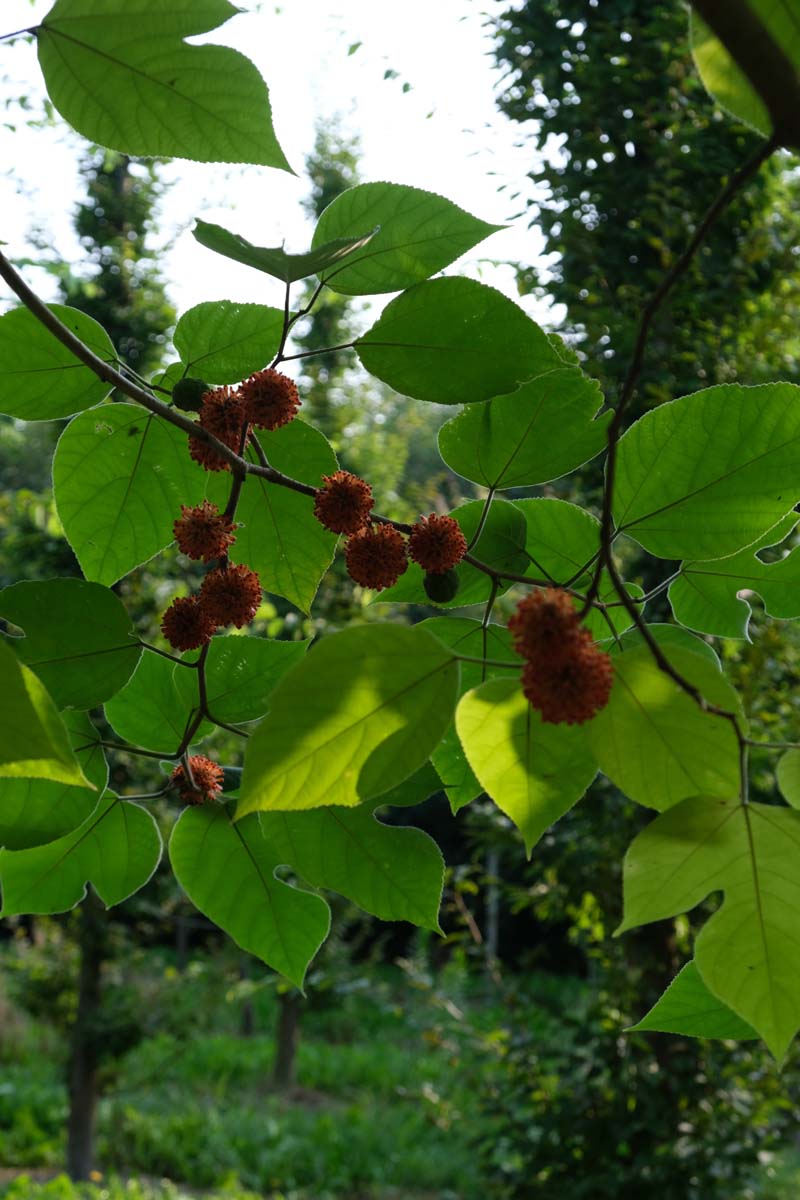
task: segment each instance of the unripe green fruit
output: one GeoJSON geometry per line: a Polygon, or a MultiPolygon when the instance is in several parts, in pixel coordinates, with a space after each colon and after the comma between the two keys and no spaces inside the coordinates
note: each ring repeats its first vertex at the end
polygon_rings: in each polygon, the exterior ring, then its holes
{"type": "Polygon", "coordinates": [[[178,381],[175,385],[172,392],[172,400],[174,405],[184,411],[196,411],[200,409],[203,395],[212,389],[211,385],[198,378],[186,376],[178,381]]]}
{"type": "Polygon", "coordinates": [[[452,600],[456,595],[459,589],[460,582],[457,570],[455,568],[443,573],[426,573],[423,580],[423,586],[428,597],[434,602],[443,603],[452,600]]]}

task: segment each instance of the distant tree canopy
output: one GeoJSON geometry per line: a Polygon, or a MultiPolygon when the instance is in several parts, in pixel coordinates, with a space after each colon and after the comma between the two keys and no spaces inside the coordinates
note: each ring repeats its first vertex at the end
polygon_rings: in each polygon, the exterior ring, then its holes
{"type": "MultiPolygon", "coordinates": [[[[686,13],[682,4],[629,0],[528,0],[495,16],[497,60],[507,71],[498,105],[509,117],[530,127],[526,135],[539,152],[529,177],[535,187],[530,219],[544,232],[546,254],[556,256],[547,273],[531,263],[520,266],[520,284],[525,290],[538,291],[567,309],[559,331],[578,337],[588,368],[613,395],[630,360],[639,313],[725,180],[758,144],[758,135],[715,109],[695,70],[688,43],[686,13]]],[[[718,223],[656,322],[639,388],[638,411],[713,383],[797,377],[800,219],[784,157],[775,156],[718,223]]]]}

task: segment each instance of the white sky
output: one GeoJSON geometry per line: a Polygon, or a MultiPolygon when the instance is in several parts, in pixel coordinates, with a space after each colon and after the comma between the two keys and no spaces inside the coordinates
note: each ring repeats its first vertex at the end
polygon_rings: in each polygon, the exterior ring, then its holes
{"type": "MultiPolygon", "coordinates": [[[[259,245],[275,245],[284,240],[290,252],[307,249],[312,231],[299,205],[307,190],[302,161],[313,145],[316,118],[340,115],[344,130],[360,135],[363,154],[360,169],[364,181],[384,179],[436,190],[488,222],[506,222],[524,206],[512,193],[531,194],[525,175],[532,165],[533,147],[496,109],[493,96],[500,77],[490,58],[491,40],[479,0],[404,0],[402,5],[366,0],[297,0],[280,5],[243,0],[251,10],[201,39],[235,46],[253,59],[269,85],[277,136],[298,177],[266,168],[236,168],[176,161],[164,170],[164,177],[174,182],[162,206],[162,226],[172,243],[165,253],[164,267],[171,297],[181,312],[201,300],[223,299],[281,304],[281,285],[199,247],[189,232],[196,216],[222,224],[259,245]],[[397,78],[383,79],[387,70],[397,71],[397,78]],[[352,43],[362,44],[348,56],[352,43]]],[[[29,130],[21,125],[16,132],[0,127],[0,238],[13,258],[25,253],[26,233],[36,224],[48,232],[62,257],[79,262],[80,248],[70,227],[70,211],[78,192],[76,162],[80,141],[65,129],[29,130]]],[[[535,301],[517,296],[513,270],[500,264],[509,260],[532,261],[541,253],[540,238],[522,219],[478,247],[455,269],[499,288],[536,315],[535,301]]],[[[0,43],[0,77],[9,76],[0,96],[0,115],[8,96],[41,97],[43,90],[34,49],[18,41],[12,48],[0,43]]],[[[0,34],[37,23],[52,5],[42,0],[0,0],[0,34]]],[[[55,295],[52,279],[31,269],[28,278],[49,299],[55,295]]],[[[10,297],[0,290],[0,305],[10,297]]]]}

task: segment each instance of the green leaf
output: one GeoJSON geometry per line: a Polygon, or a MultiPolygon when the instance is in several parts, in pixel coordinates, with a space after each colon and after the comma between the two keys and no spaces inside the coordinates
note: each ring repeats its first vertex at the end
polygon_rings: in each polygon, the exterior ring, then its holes
{"type": "Polygon", "coordinates": [[[701,1038],[745,1040],[757,1037],[754,1030],[716,997],[705,985],[694,961],[690,961],[682,969],[653,1007],[638,1023],[630,1027],[628,1031],[654,1031],[701,1038]]]}
{"type": "Polygon", "coordinates": [[[429,761],[421,767],[404,781],[388,791],[381,794],[378,800],[378,806],[407,807],[418,806],[442,790],[442,784],[436,771],[429,761]]]}
{"type": "MultiPolygon", "coordinates": [[[[743,122],[767,137],[772,131],[772,121],[767,108],[745,74],[704,21],[690,9],[690,36],[692,53],[704,86],[721,107],[743,122]]],[[[800,40],[797,35],[797,15],[793,5],[782,0],[778,4],[771,0],[748,0],[748,7],[759,19],[767,34],[794,66],[796,71],[800,72],[800,40]]]]}
{"type": "Polygon", "coordinates": [[[479,406],[470,406],[441,427],[438,438],[440,453],[447,464],[463,477],[486,487],[504,489],[548,482],[569,473],[598,454],[606,445],[610,412],[595,419],[603,400],[599,385],[579,369],[562,366],[544,373],[508,395],[498,396],[479,406]]]}
{"type": "Polygon", "coordinates": [[[800,556],[796,549],[776,562],[766,563],[757,558],[756,551],[781,542],[794,529],[798,515],[791,513],[755,545],[730,557],[709,562],[686,562],[682,564],[680,576],[670,585],[669,598],[676,619],[691,629],[721,637],[749,639],[748,627],[752,608],[747,599],[740,597],[739,592],[759,593],[769,615],[783,620],[800,617],[800,556]]]}
{"type": "MultiPolygon", "coordinates": [[[[485,658],[496,661],[508,661],[510,670],[517,677],[521,674],[522,660],[512,649],[510,633],[505,627],[490,623],[484,630],[481,622],[467,618],[447,617],[435,617],[422,622],[417,626],[431,633],[456,653],[472,658],[485,658]]],[[[431,756],[454,814],[477,797],[483,790],[468,762],[453,722],[431,756]]],[[[494,666],[483,667],[465,662],[461,664],[459,698],[488,679],[499,676],[507,678],[510,672],[494,666]]]]}
{"type": "Polygon", "coordinates": [[[454,709],[458,685],[458,665],[450,653],[434,636],[417,628],[387,625],[370,625],[347,629],[323,639],[279,684],[272,696],[270,712],[248,741],[238,817],[257,810],[297,810],[332,805],[353,806],[380,795],[422,766],[447,729],[454,709]]]}
{"type": "Polygon", "coordinates": [[[545,723],[531,707],[521,689],[519,679],[496,679],[488,681],[466,695],[459,704],[456,715],[456,727],[471,767],[486,792],[520,830],[529,856],[533,847],[545,831],[580,799],[596,774],[597,767],[583,727],[545,723]]]}
{"type": "Polygon", "coordinates": [[[614,503],[614,522],[652,554],[665,558],[712,559],[725,557],[755,542],[791,510],[800,498],[800,387],[779,382],[752,387],[724,385],[699,391],[646,413],[620,439],[614,503]]]}
{"type": "Polygon", "coordinates": [[[13,851],[26,849],[51,842],[71,832],[84,822],[96,808],[98,798],[108,783],[108,768],[96,730],[84,712],[68,711],[63,718],[72,748],[85,777],[96,791],[41,779],[0,779],[0,846],[13,851]]]}
{"type": "Polygon", "coordinates": [[[349,258],[354,252],[367,245],[374,236],[375,230],[368,231],[370,226],[364,226],[358,234],[329,241],[305,253],[289,254],[281,247],[263,247],[255,246],[242,236],[231,232],[218,225],[197,219],[193,235],[206,248],[242,264],[261,271],[288,284],[307,278],[349,258]]]}
{"type": "MultiPolygon", "coordinates": [[[[601,770],[634,801],[659,810],[668,809],[686,797],[701,794],[723,797],[739,791],[739,756],[737,739],[729,721],[701,710],[697,703],[658,667],[645,645],[614,655],[614,682],[609,703],[587,726],[589,741],[601,770]]],[[[700,655],[674,645],[665,652],[677,671],[700,690],[706,701],[738,715],[741,711],[737,694],[717,668],[700,655]]]]}
{"type": "MultiPolygon", "coordinates": [[[[27,421],[49,420],[66,417],[97,404],[109,394],[111,387],[85,366],[25,307],[19,307],[0,316],[0,412],[27,421]]],[[[116,363],[116,352],[106,332],[90,317],[70,307],[54,304],[48,308],[98,356],[108,363],[116,363]]]]}
{"type": "MultiPolygon", "coordinates": [[[[525,552],[526,528],[525,519],[516,504],[495,499],[479,539],[469,553],[495,570],[524,574],[530,564],[525,552]]],[[[491,592],[492,582],[488,575],[467,563],[462,562],[455,568],[459,578],[459,589],[453,600],[436,602],[438,608],[458,608],[487,601],[491,592]]],[[[413,603],[429,606],[433,603],[426,594],[423,584],[424,573],[417,564],[410,562],[407,570],[391,588],[375,594],[372,603],[413,603]]],[[[477,531],[484,508],[484,501],[471,501],[448,514],[456,520],[469,543],[477,531]]],[[[510,585],[500,586],[497,594],[502,595],[510,585]]]]}
{"type": "Polygon", "coordinates": [[[618,932],[691,910],[712,892],[723,891],[725,901],[706,923],[695,943],[695,963],[704,983],[714,995],[757,1031],[780,1061],[800,1025],[800,942],[796,934],[800,905],[800,879],[796,868],[800,837],[800,812],[754,803],[743,805],[729,799],[700,796],[689,799],[658,817],[633,841],[624,863],[624,920],[618,932]]]}
{"type": "Polygon", "coordinates": [[[467,279],[446,277],[417,284],[389,303],[374,326],[355,343],[364,368],[403,395],[436,403],[457,404],[481,401],[514,390],[518,385],[562,363],[543,331],[515,304],[493,288],[467,279]]]}
{"type": "Polygon", "coordinates": [[[39,914],[63,912],[74,907],[85,895],[87,883],[91,883],[107,907],[117,905],[145,885],[155,871],[161,857],[161,838],[154,818],[140,806],[108,792],[100,800],[92,814],[82,825],[67,836],[44,846],[13,852],[6,850],[0,852],[0,876],[3,892],[2,917],[23,913],[39,914]]]}
{"type": "MultiPolygon", "coordinates": [[[[210,644],[205,673],[209,710],[217,719],[230,723],[250,722],[261,717],[270,706],[271,694],[281,677],[303,658],[308,648],[308,641],[277,641],[248,636],[215,637],[210,644]]],[[[196,672],[175,666],[173,680],[183,709],[196,707],[198,701],[196,672]]]]}
{"type": "Polygon", "coordinates": [[[779,789],[785,800],[795,809],[800,809],[800,750],[790,749],[779,760],[777,766],[777,781],[779,789]]]}
{"type": "MultiPolygon", "coordinates": [[[[246,564],[259,573],[264,590],[282,596],[304,612],[309,611],[321,579],[333,559],[337,538],[323,527],[313,514],[313,498],[251,475],[245,483],[237,511],[237,539],[230,551],[231,561],[246,564]]],[[[262,435],[261,442],[271,465],[278,470],[307,484],[321,486],[323,476],[337,470],[336,458],[328,442],[318,430],[300,420],[296,420],[279,429],[262,435]]]]}
{"type": "Polygon", "coordinates": [[[177,324],[173,338],[174,345],[185,367],[185,374],[198,377],[213,385],[232,384],[263,368],[274,357],[279,345],[283,323],[283,313],[279,309],[258,304],[217,301],[198,304],[183,314],[177,324]]]}
{"type": "Polygon", "coordinates": [[[282,863],[262,834],[257,815],[233,824],[221,805],[185,809],[175,826],[169,844],[170,859],[177,881],[197,908],[224,930],[244,950],[255,955],[301,988],[307,967],[328,934],[330,923],[329,908],[321,897],[288,885],[275,878],[275,869],[282,863]]]}
{"type": "MultiPolygon", "coordinates": [[[[718,671],[722,669],[720,660],[712,646],[686,629],[679,625],[652,622],[647,625],[648,632],[662,648],[673,647],[683,648],[704,658],[718,671]]],[[[622,634],[620,640],[621,648],[626,651],[646,644],[639,630],[632,628],[622,634]]],[[[612,648],[616,653],[616,644],[612,648]]]]}
{"type": "Polygon", "coordinates": [[[72,420],[58,440],[53,467],[55,501],[59,518],[86,577],[109,586],[165,548],[173,540],[173,525],[182,505],[195,505],[204,498],[208,476],[189,457],[186,434],[135,405],[115,404],[86,412],[72,420]]]}
{"type": "Polygon", "coordinates": [[[375,817],[375,808],[384,806],[383,796],[355,809],[332,807],[304,812],[273,812],[260,814],[261,828],[272,854],[291,867],[310,885],[335,891],[351,900],[365,911],[383,920],[404,920],[441,933],[438,918],[444,874],[444,861],[437,845],[427,834],[418,829],[385,825],[375,817]]]}
{"type": "Polygon", "coordinates": [[[34,673],[20,662],[4,640],[0,638],[0,778],[25,778],[46,779],[73,787],[86,787],[90,785],[73,753],[66,728],[44,686],[34,673]]]}
{"type": "MultiPolygon", "coordinates": [[[[139,746],[169,756],[179,746],[192,714],[199,704],[197,672],[186,667],[180,666],[155,653],[145,652],[131,680],[105,707],[106,718],[120,738],[139,746]],[[181,678],[179,687],[177,677],[178,673],[189,678],[181,678]]],[[[212,732],[212,726],[205,720],[195,734],[194,741],[198,742],[212,732]]]]}
{"type": "Polygon", "coordinates": [[[235,50],[217,45],[187,45],[182,39],[212,30],[239,11],[226,0],[179,0],[165,7],[163,0],[138,0],[134,7],[126,0],[57,0],[37,31],[38,57],[50,98],[62,117],[87,139],[129,155],[148,157],[180,157],[202,162],[242,162],[291,170],[275,137],[267,87],[253,63],[235,50]]]}
{"type": "Polygon", "coordinates": [[[492,233],[504,227],[481,221],[440,195],[412,187],[383,182],[356,185],[337,196],[321,215],[311,244],[316,247],[329,240],[354,236],[364,229],[378,227],[368,246],[350,257],[344,265],[320,271],[326,283],[336,292],[348,295],[363,295],[399,291],[424,280],[445,267],[492,233]]]}
{"type": "Polygon", "coordinates": [[[7,642],[20,659],[35,671],[59,708],[88,709],[104,702],[122,688],[134,670],[141,654],[130,619],[120,599],[104,586],[72,578],[17,583],[0,591],[0,617],[20,627],[26,635],[7,642]]]}

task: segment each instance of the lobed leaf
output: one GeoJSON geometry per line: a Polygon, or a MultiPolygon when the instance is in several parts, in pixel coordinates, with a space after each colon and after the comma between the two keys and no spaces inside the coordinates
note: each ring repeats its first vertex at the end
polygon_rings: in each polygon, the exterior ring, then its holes
{"type": "Polygon", "coordinates": [[[752,1027],[718,999],[705,985],[694,961],[690,961],[681,970],[656,1003],[642,1019],[630,1028],[629,1032],[653,1031],[702,1038],[747,1040],[757,1036],[752,1027]]]}
{"type": "Polygon", "coordinates": [[[74,907],[85,896],[87,883],[91,883],[107,907],[112,907],[143,887],[155,871],[161,857],[161,839],[154,817],[138,805],[108,792],[99,800],[91,815],[80,827],[65,837],[36,848],[13,852],[6,850],[0,851],[0,879],[3,895],[2,917],[23,913],[39,914],[64,912],[74,907]]]}
{"type": "Polygon", "coordinates": [[[543,833],[581,798],[596,774],[597,767],[584,727],[545,723],[528,702],[517,679],[494,679],[486,682],[464,696],[456,711],[456,728],[471,767],[486,792],[502,811],[508,815],[522,834],[528,856],[543,833]]]}
{"type": "Polygon", "coordinates": [[[519,384],[563,364],[544,332],[518,306],[494,289],[468,279],[446,277],[419,283],[389,303],[373,327],[358,339],[355,346],[365,369],[400,393],[421,400],[446,404],[473,403],[514,390],[519,384]]]}
{"type": "Polygon", "coordinates": [[[199,504],[205,494],[208,475],[189,458],[186,434],[135,405],[119,403],[91,410],[73,419],[61,435],[55,453],[53,472],[55,501],[60,521],[86,577],[109,586],[165,548],[173,540],[173,524],[183,505],[199,504]]]}
{"type": "MultiPolygon", "coordinates": [[[[146,651],[129,683],[105,707],[106,718],[119,737],[126,741],[169,757],[180,744],[191,717],[199,705],[197,672],[186,667],[178,666],[162,656],[146,651]],[[178,672],[189,679],[177,679],[178,672]]],[[[205,720],[195,733],[194,741],[200,741],[211,733],[214,728],[205,720]]]]}
{"type": "MultiPolygon", "coordinates": [[[[81,362],[25,307],[18,307],[0,316],[0,413],[27,421],[51,420],[70,416],[98,404],[109,394],[112,388],[81,362]]],[[[106,363],[116,364],[117,355],[105,330],[89,316],[70,307],[53,303],[48,309],[106,363]]]]}
{"type": "Polygon", "coordinates": [[[323,639],[285,676],[273,693],[270,712],[248,741],[237,819],[253,811],[305,809],[331,805],[353,806],[376,797],[408,777],[427,760],[450,723],[458,687],[458,664],[449,651],[427,631],[402,626],[372,625],[347,629],[323,639]]]}
{"type": "Polygon", "coordinates": [[[800,945],[796,933],[800,902],[800,883],[795,866],[800,843],[800,812],[754,803],[743,805],[730,799],[695,796],[659,816],[632,843],[624,863],[624,919],[618,932],[691,910],[715,890],[724,892],[724,902],[705,924],[695,943],[695,965],[709,990],[762,1037],[778,1060],[782,1059],[800,1024],[800,945]]]}
{"type": "Polygon", "coordinates": [[[118,692],[132,675],[142,652],[124,605],[114,593],[101,585],[72,578],[22,582],[0,590],[0,617],[21,628],[24,634],[7,642],[19,658],[36,672],[58,708],[88,709],[102,703],[118,692]]]}
{"type": "Polygon", "coordinates": [[[237,51],[217,45],[188,45],[182,39],[212,30],[239,11],[227,0],[174,0],[166,7],[161,0],[57,0],[36,31],[39,61],[51,101],[59,112],[84,138],[133,156],[187,158],[202,162],[243,162],[291,170],[275,136],[267,87],[253,63],[237,51]]]}
{"type": "Polygon", "coordinates": [[[263,836],[257,815],[233,824],[222,805],[186,808],[173,829],[169,845],[170,859],[177,881],[195,905],[230,936],[244,950],[253,954],[301,988],[308,965],[329,933],[330,909],[322,898],[275,879],[275,869],[282,863],[263,836]]]}
{"type": "Polygon", "coordinates": [[[337,196],[321,215],[314,234],[312,245],[320,248],[331,239],[351,238],[364,229],[376,228],[368,245],[356,248],[343,265],[328,264],[319,271],[327,285],[342,295],[364,295],[398,291],[425,280],[448,265],[487,236],[503,227],[481,221],[440,195],[414,187],[384,182],[358,184],[337,196]]]}
{"type": "Polygon", "coordinates": [[[175,328],[173,342],[185,368],[184,374],[200,378],[213,385],[232,384],[263,368],[274,357],[279,345],[283,324],[283,312],[279,309],[258,304],[217,301],[198,304],[182,315],[175,328]]]}

